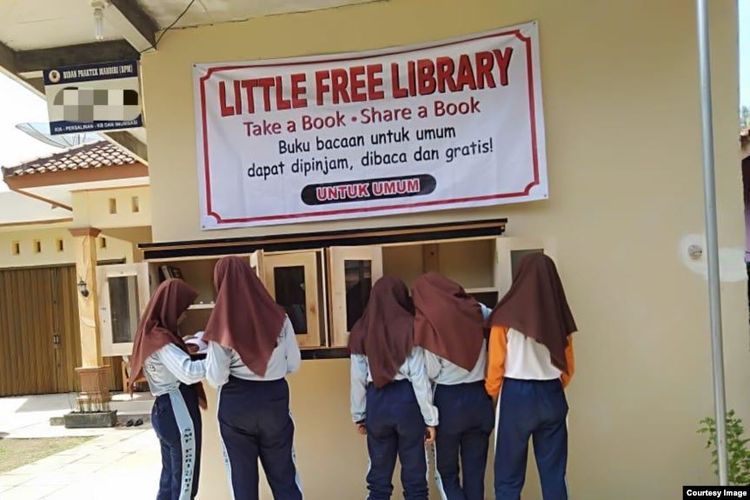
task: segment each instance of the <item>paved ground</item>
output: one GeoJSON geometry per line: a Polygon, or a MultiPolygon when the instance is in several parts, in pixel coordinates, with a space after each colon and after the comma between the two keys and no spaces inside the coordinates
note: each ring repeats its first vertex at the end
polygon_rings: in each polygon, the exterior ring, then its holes
{"type": "MultiPolygon", "coordinates": [[[[24,397],[0,398],[0,437],[6,439],[75,436],[99,436],[86,443],[0,475],[0,499],[5,500],[58,500],[144,499],[155,498],[160,470],[160,458],[158,440],[148,423],[140,427],[120,427],[108,429],[66,429],[62,426],[49,426],[49,418],[62,416],[74,407],[75,394],[60,394],[24,397]]],[[[118,410],[122,420],[127,420],[127,414],[149,414],[152,402],[149,395],[137,394],[132,401],[128,395],[116,395],[112,407],[118,410]]]]}
{"type": "MultiPolygon", "coordinates": [[[[60,394],[29,396],[0,398],[0,437],[19,438],[33,438],[75,436],[96,436],[116,432],[115,429],[66,429],[62,426],[49,426],[50,418],[61,417],[74,408],[76,394],[70,394],[60,394]]],[[[112,409],[117,409],[119,414],[124,417],[130,414],[149,414],[153,400],[150,394],[139,393],[134,395],[132,400],[128,394],[118,394],[113,396],[112,409]]]]}
{"type": "Polygon", "coordinates": [[[160,458],[158,441],[153,431],[147,427],[137,429],[118,430],[108,433],[79,446],[0,475],[0,499],[5,500],[67,500],[114,500],[121,499],[126,500],[155,498],[160,470],[160,458]]]}

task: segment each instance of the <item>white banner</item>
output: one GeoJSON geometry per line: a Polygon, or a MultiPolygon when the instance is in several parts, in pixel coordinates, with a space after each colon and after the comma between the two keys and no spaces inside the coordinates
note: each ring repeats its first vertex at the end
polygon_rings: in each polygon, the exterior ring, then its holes
{"type": "Polygon", "coordinates": [[[427,45],[362,53],[231,64],[197,64],[194,69],[198,171],[201,201],[201,224],[204,229],[291,223],[531,201],[548,197],[538,47],[537,24],[533,22],[496,31],[427,45]]]}

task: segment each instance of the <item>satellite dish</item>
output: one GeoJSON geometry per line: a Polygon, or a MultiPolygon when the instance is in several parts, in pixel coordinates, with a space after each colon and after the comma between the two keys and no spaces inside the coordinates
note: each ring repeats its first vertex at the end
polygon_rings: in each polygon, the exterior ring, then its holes
{"type": "Polygon", "coordinates": [[[41,142],[51,146],[63,149],[67,149],[89,143],[97,142],[102,139],[95,133],[82,133],[55,135],[50,134],[49,124],[44,122],[36,122],[34,123],[24,123],[16,124],[15,127],[41,142]]]}

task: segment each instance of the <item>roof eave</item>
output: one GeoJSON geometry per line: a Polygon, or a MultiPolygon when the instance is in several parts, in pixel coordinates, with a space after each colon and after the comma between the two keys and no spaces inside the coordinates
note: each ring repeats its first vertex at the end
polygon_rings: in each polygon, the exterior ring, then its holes
{"type": "Polygon", "coordinates": [[[41,187],[60,186],[85,183],[148,177],[148,167],[139,161],[128,165],[112,165],[93,168],[85,168],[69,170],[52,171],[22,175],[8,175],[3,168],[4,180],[9,187],[14,190],[41,187]]]}

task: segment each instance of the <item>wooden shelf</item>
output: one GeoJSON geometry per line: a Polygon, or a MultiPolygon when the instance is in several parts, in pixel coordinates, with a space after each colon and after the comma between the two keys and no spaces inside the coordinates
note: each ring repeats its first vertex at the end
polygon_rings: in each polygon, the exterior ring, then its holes
{"type": "Polygon", "coordinates": [[[470,294],[475,293],[495,293],[499,292],[497,287],[478,287],[476,288],[467,288],[465,289],[466,293],[470,294]]]}
{"type": "Polygon", "coordinates": [[[188,310],[207,310],[214,309],[215,305],[214,303],[209,303],[205,304],[193,304],[188,307],[188,310]]]}
{"type": "Polygon", "coordinates": [[[311,360],[334,359],[342,359],[349,358],[350,354],[348,348],[332,347],[324,347],[320,348],[300,348],[302,360],[311,360]]]}

